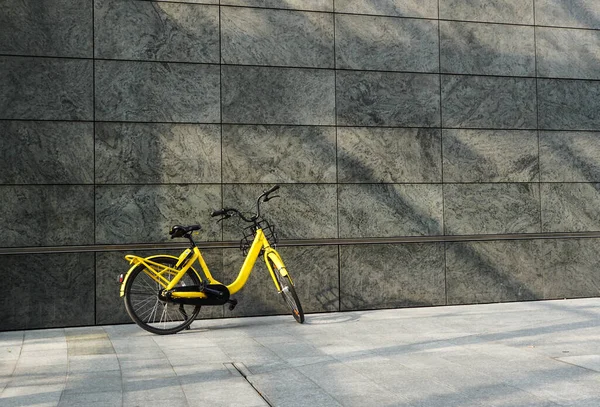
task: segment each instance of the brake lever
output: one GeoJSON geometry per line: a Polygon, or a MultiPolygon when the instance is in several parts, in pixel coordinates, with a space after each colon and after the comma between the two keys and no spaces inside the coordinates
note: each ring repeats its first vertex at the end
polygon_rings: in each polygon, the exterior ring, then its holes
{"type": "Polygon", "coordinates": [[[275,196],[266,197],[263,201],[264,202],[266,202],[270,200],[275,198],[279,198],[281,196],[277,195],[273,195],[275,196]]]}
{"type": "Polygon", "coordinates": [[[232,215],[231,214],[227,214],[221,218],[217,220],[217,224],[218,223],[224,220],[232,217],[232,215]]]}

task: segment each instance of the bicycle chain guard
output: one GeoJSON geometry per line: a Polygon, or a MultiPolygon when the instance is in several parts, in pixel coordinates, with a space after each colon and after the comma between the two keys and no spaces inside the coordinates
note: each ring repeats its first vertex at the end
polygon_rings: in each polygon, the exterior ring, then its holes
{"type": "Polygon", "coordinates": [[[168,301],[175,303],[189,305],[223,305],[230,301],[230,293],[226,286],[219,284],[209,284],[204,286],[204,290],[199,286],[195,286],[175,287],[169,292],[196,292],[200,291],[206,294],[208,298],[176,298],[170,297],[168,301]]]}

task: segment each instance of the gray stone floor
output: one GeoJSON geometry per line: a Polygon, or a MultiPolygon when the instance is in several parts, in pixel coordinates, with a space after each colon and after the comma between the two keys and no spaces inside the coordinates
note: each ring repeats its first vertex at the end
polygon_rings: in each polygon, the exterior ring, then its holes
{"type": "Polygon", "coordinates": [[[291,316],[196,321],[189,331],[170,336],[156,336],[130,325],[9,332],[0,333],[0,406],[143,406],[168,402],[172,406],[420,406],[426,407],[475,406],[559,406],[600,407],[600,298],[590,299],[374,311],[308,315],[305,325],[296,324],[291,316]]]}

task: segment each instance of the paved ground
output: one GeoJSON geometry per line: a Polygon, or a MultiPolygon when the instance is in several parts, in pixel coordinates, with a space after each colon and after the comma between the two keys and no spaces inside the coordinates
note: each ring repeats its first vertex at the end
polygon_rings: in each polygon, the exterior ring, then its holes
{"type": "Polygon", "coordinates": [[[172,406],[416,406],[430,407],[473,406],[559,406],[600,407],[600,298],[590,299],[308,315],[306,325],[298,325],[291,316],[196,321],[190,330],[173,336],[156,336],[130,325],[10,332],[0,333],[0,406],[150,406],[167,402],[172,406]]]}

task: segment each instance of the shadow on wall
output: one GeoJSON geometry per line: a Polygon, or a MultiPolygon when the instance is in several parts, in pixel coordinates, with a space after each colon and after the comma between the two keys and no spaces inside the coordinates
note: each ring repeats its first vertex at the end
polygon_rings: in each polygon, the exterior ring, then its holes
{"type": "MultiPolygon", "coordinates": [[[[533,32],[532,27],[442,21],[442,42],[434,19],[428,2],[409,1],[384,12],[418,18],[401,20],[383,16],[336,15],[297,11],[229,8],[251,17],[252,25],[233,20],[237,49],[244,53],[239,58],[249,58],[253,63],[223,59],[223,63],[289,65],[295,68],[319,64],[319,68],[338,68],[337,73],[375,72],[379,75],[392,77],[404,75],[385,61],[378,61],[385,69],[377,68],[378,60],[361,61],[361,55],[378,55],[393,61],[412,58],[397,58],[411,45],[394,40],[417,33],[420,54],[432,48],[431,60],[403,69],[420,74],[438,75],[445,77],[455,74],[498,75],[505,70],[514,77],[535,76],[535,66],[532,74],[531,48],[519,47],[517,42],[506,49],[498,46],[499,39],[511,39],[511,33],[533,32]],[[323,31],[315,35],[317,51],[306,65],[307,54],[292,46],[300,37],[303,43],[315,44],[301,27],[323,31]],[[273,36],[273,16],[284,15],[294,17],[294,26],[283,27],[286,36],[273,36]],[[350,24],[359,19],[386,22],[387,35],[376,25],[350,24]],[[335,34],[332,25],[321,24],[328,19],[335,19],[335,34]],[[419,24],[433,25],[435,29],[419,28],[419,24]],[[502,31],[504,37],[493,34],[496,28],[502,31]],[[456,48],[446,50],[444,43],[456,48]]],[[[150,95],[161,101],[162,94],[149,92],[149,98],[139,97],[133,91],[130,102],[136,108],[126,113],[125,122],[113,123],[106,121],[96,123],[96,156],[95,199],[96,243],[129,243],[163,241],[168,240],[167,229],[175,222],[192,223],[206,218],[210,210],[223,202],[222,148],[219,124],[182,124],[179,115],[153,115],[150,95]],[[171,124],[126,123],[144,114],[151,116],[149,121],[168,120],[171,124]],[[198,156],[207,157],[206,162],[199,162],[198,156]]],[[[368,235],[384,229],[389,236],[409,234],[422,235],[444,234],[443,217],[429,207],[431,194],[437,194],[440,204],[443,198],[441,172],[446,131],[438,135],[440,152],[435,175],[418,175],[408,180],[401,177],[380,178],[382,161],[364,158],[364,150],[340,150],[340,138],[330,145],[325,138],[315,139],[316,149],[336,150],[338,159],[354,170],[348,179],[337,184],[338,191],[363,191],[349,196],[351,203],[356,203],[355,196],[370,198],[363,201],[376,206],[384,216],[370,213],[369,208],[350,204],[336,212],[337,226],[343,223],[360,225],[355,229],[347,228],[347,238],[364,230],[367,224],[373,225],[368,235]],[[411,196],[403,185],[412,183],[436,185],[436,190],[429,194],[411,196]],[[368,187],[353,184],[357,178],[368,187]]],[[[141,54],[126,57],[102,56],[102,60],[139,58],[178,61],[167,49],[173,38],[198,38],[198,33],[172,3],[135,2],[135,7],[149,7],[156,25],[167,31],[155,37],[150,33],[138,42],[132,37],[122,46],[142,49],[141,54]]],[[[547,145],[550,154],[563,165],[574,169],[576,182],[599,182],[600,169],[595,155],[586,155],[573,143],[553,139],[547,145]]],[[[390,111],[390,105],[381,107],[379,90],[357,80],[353,105],[361,108],[371,124],[397,126],[392,120],[403,112],[390,111]]],[[[489,270],[493,282],[509,281],[508,292],[528,297],[536,292],[488,258],[473,246],[457,253],[489,270]]],[[[456,136],[459,163],[463,154],[490,174],[498,163],[495,156],[498,144],[494,137],[482,138],[476,143],[469,143],[456,136]]],[[[600,27],[600,20],[585,0],[554,2],[552,15],[579,19],[580,25],[600,27]]],[[[507,107],[497,103],[493,95],[480,101],[464,98],[465,124],[472,116],[488,114],[507,107]]],[[[339,12],[378,14],[383,3],[375,0],[354,3],[338,0],[336,6],[339,12]]],[[[544,166],[539,155],[535,151],[525,157],[530,182],[546,181],[531,162],[544,166]]],[[[203,240],[220,240],[223,235],[222,227],[209,222],[203,240]]],[[[575,61],[581,69],[591,71],[599,63],[597,53],[575,61]]],[[[422,144],[413,158],[435,157],[436,148],[422,144]]],[[[161,69],[152,74],[171,75],[173,66],[166,62],[155,62],[161,69]]],[[[348,126],[364,126],[338,107],[337,116],[349,121],[348,126]]],[[[196,55],[192,58],[213,57],[223,50],[209,44],[204,55],[196,55]]],[[[558,38],[548,36],[547,47],[563,48],[558,38]]],[[[446,109],[441,105],[438,120],[444,125],[446,109]]],[[[223,26],[207,27],[204,34],[223,30],[223,26]]],[[[290,153],[289,160],[300,167],[311,163],[294,162],[295,157],[290,153]]],[[[264,170],[257,155],[253,168],[264,170]]],[[[292,9],[299,3],[290,0],[285,3],[292,9]]],[[[488,10],[490,15],[501,14],[499,10],[488,10]]],[[[511,128],[523,127],[518,119],[511,128]]],[[[500,8],[500,3],[490,3],[488,7],[500,8]]],[[[219,64],[218,58],[203,63],[219,64]]],[[[298,181],[286,178],[279,181],[293,183],[298,181]]],[[[558,59],[555,64],[564,66],[564,59],[558,59]]],[[[343,96],[337,88],[338,104],[343,96]]],[[[493,77],[494,83],[503,83],[501,79],[493,77]]],[[[436,126],[429,121],[423,127],[436,126]]],[[[286,234],[293,236],[295,231],[290,229],[286,234]]],[[[462,122],[456,127],[469,127],[462,122]]],[[[325,292],[336,288],[324,287],[325,292]]]]}
{"type": "MultiPolygon", "coordinates": [[[[436,49],[442,47],[443,56],[442,63],[442,73],[447,75],[467,73],[475,75],[489,74],[488,70],[508,70],[510,75],[523,76],[535,76],[532,48],[509,47],[510,53],[498,51],[498,40],[493,31],[484,31],[491,26],[475,23],[443,22],[446,30],[442,34],[442,44],[439,44],[438,30],[431,31],[429,38],[419,38],[424,43],[437,44],[436,49]],[[469,65],[456,56],[472,57],[469,65]],[[455,46],[455,50],[445,49],[443,45],[455,46]],[[453,63],[458,63],[458,70],[454,69],[453,63]]],[[[400,190],[388,184],[374,187],[370,198],[378,201],[378,207],[388,208],[393,220],[420,225],[415,234],[437,234],[445,232],[440,218],[433,217],[412,199],[408,199],[400,190]]],[[[273,15],[281,11],[258,9],[243,10],[252,17],[253,26],[236,25],[238,40],[244,44],[256,44],[256,48],[249,48],[245,50],[249,58],[255,58],[257,64],[271,57],[263,48],[276,47],[285,48],[282,38],[270,36],[269,30],[273,25],[273,15]]],[[[533,299],[538,295],[526,287],[529,282],[519,282],[515,277],[498,268],[482,253],[477,253],[475,247],[465,247],[458,253],[466,259],[471,259],[490,272],[490,279],[497,284],[509,284],[502,287],[510,297],[533,299]]],[[[483,145],[475,143],[468,144],[458,138],[453,140],[459,150],[488,171],[498,165],[493,156],[495,139],[484,140],[483,145]]],[[[344,151],[344,159],[362,179],[365,184],[380,184],[380,180],[375,174],[381,170],[375,161],[371,166],[365,164],[364,157],[353,155],[353,151],[344,151]]],[[[562,146],[557,156],[577,168],[588,167],[596,168],[595,164],[576,154],[567,146],[562,146]]],[[[347,211],[342,208],[339,215],[347,217],[348,223],[360,223],[368,210],[352,207],[347,211]]],[[[404,14],[414,17],[432,17],[422,12],[424,7],[414,4],[409,11],[410,3],[403,5],[403,10],[395,10],[390,13],[404,14]]],[[[526,166],[531,175],[527,181],[540,181],[534,163],[541,158],[535,153],[526,159],[526,166]]],[[[398,50],[398,44],[390,41],[392,37],[380,36],[375,47],[385,50],[398,50]]],[[[382,3],[372,1],[363,3],[360,13],[378,14],[382,3]]],[[[316,28],[315,13],[293,12],[297,18],[305,17],[306,21],[297,24],[316,28]]],[[[511,33],[519,35],[525,32],[531,34],[524,40],[533,41],[533,27],[510,26],[511,33]]],[[[357,38],[361,35],[372,35],[363,28],[360,33],[344,32],[347,27],[337,24],[336,29],[341,34],[357,38]]],[[[352,56],[352,49],[342,52],[338,49],[338,61],[332,61],[343,66],[349,62],[343,56],[352,56]]],[[[150,155],[156,154],[158,163],[163,159],[160,147],[149,147],[150,155]]],[[[145,218],[159,217],[160,208],[155,206],[145,218]]],[[[503,8],[516,6],[489,5],[497,10],[493,13],[507,12],[503,8]]],[[[339,148],[338,143],[334,146],[324,144],[325,140],[319,139],[323,149],[339,148]]],[[[394,22],[393,18],[380,16],[367,18],[394,22]]],[[[285,66],[287,61],[280,59],[270,64],[285,66]]],[[[564,1],[561,5],[565,15],[570,11],[564,1]]],[[[152,4],[157,12],[164,7],[160,4],[152,4]]],[[[369,99],[364,92],[357,93],[361,98],[369,99]]],[[[405,233],[399,224],[397,236],[405,233]]],[[[382,223],[389,223],[389,219],[375,219],[382,223]]],[[[361,47],[369,47],[368,43],[359,41],[361,47]]],[[[422,72],[438,73],[437,67],[432,71],[426,70],[422,72]]],[[[175,20],[177,15],[164,13],[175,20]]],[[[351,69],[366,69],[353,65],[351,69]]],[[[293,42],[293,34],[286,38],[293,42]]],[[[552,45],[557,46],[556,41],[549,41],[552,45]]],[[[320,37],[326,37],[331,33],[327,32],[320,37]]],[[[396,183],[405,183],[401,179],[396,183]]],[[[476,111],[479,106],[472,106],[476,111]]],[[[445,134],[440,138],[445,141],[445,134]]],[[[330,60],[327,65],[333,66],[330,60]]]]}

